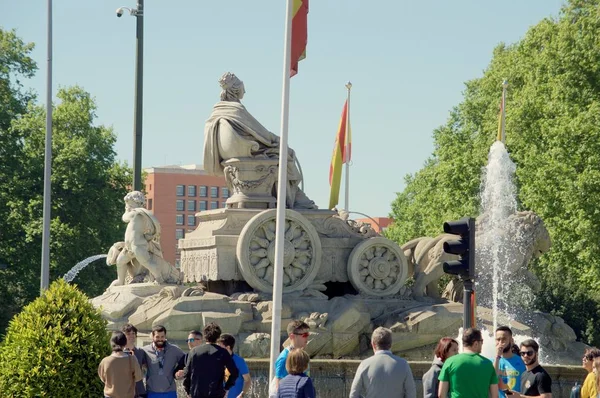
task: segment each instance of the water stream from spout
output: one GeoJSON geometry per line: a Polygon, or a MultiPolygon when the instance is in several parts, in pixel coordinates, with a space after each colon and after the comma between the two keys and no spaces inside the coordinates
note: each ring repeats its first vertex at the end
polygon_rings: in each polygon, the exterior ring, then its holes
{"type": "Polygon", "coordinates": [[[78,275],[78,273],[86,267],[91,263],[99,259],[106,258],[107,256],[105,253],[100,255],[95,255],[87,258],[79,262],[64,275],[63,278],[66,282],[72,282],[74,278],[78,275]]]}
{"type": "Polygon", "coordinates": [[[507,219],[517,211],[516,189],[513,180],[516,168],[502,142],[497,141],[491,146],[488,157],[488,163],[484,169],[481,191],[481,215],[477,246],[477,269],[479,277],[478,301],[485,306],[491,307],[493,311],[493,326],[495,331],[498,323],[498,316],[502,311],[506,314],[511,312],[506,300],[510,293],[512,280],[507,270],[507,262],[510,258],[510,251],[517,249],[511,247],[510,238],[507,232],[507,219]]]}

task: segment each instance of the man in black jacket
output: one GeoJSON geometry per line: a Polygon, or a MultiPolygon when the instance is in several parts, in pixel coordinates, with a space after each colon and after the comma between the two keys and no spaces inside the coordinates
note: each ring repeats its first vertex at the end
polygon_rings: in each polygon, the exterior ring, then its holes
{"type": "Polygon", "coordinates": [[[238,370],[231,356],[227,350],[217,345],[216,343],[221,334],[221,329],[216,323],[209,323],[203,330],[204,337],[206,344],[195,347],[189,352],[184,373],[183,385],[186,392],[191,398],[223,398],[229,389],[234,385],[238,375],[238,370]],[[224,382],[225,374],[225,368],[229,372],[229,376],[226,382],[224,382]]]}

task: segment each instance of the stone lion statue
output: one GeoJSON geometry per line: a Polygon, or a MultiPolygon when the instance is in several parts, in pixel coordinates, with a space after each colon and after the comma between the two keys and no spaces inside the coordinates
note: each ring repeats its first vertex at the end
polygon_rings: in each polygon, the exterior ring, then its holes
{"type": "MultiPolygon", "coordinates": [[[[538,279],[526,268],[532,258],[537,258],[550,249],[551,243],[549,234],[541,218],[531,211],[522,211],[511,215],[507,221],[503,239],[514,249],[508,251],[506,258],[500,260],[509,265],[508,272],[512,275],[518,275],[524,277],[524,283],[535,291],[539,290],[540,284],[538,279]]],[[[458,256],[445,253],[443,247],[444,241],[456,239],[456,235],[442,234],[434,238],[422,237],[409,241],[402,246],[409,263],[409,274],[414,273],[415,281],[412,289],[414,297],[421,297],[425,295],[435,298],[439,298],[438,281],[444,274],[442,264],[446,261],[456,260],[458,256]]],[[[476,244],[485,240],[487,232],[481,229],[487,217],[483,215],[476,219],[476,244]]],[[[457,292],[451,293],[450,297],[457,297],[457,292]]],[[[479,264],[477,253],[475,262],[479,264]]]]}
{"type": "Polygon", "coordinates": [[[124,199],[126,207],[122,219],[127,225],[124,241],[115,243],[108,252],[107,265],[116,265],[118,277],[110,286],[118,286],[126,284],[127,275],[129,275],[129,283],[143,282],[146,277],[159,283],[180,283],[182,279],[179,271],[164,259],[160,245],[160,224],[153,214],[144,208],[145,202],[145,197],[143,193],[138,191],[134,191],[127,194],[124,199]]]}

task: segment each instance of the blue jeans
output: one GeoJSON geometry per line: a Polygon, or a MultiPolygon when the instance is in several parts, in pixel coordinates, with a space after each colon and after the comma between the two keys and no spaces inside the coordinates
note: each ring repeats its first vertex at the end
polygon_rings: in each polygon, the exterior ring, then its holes
{"type": "Polygon", "coordinates": [[[152,392],[148,391],[147,394],[147,398],[177,398],[177,393],[176,391],[168,392],[152,392]]]}

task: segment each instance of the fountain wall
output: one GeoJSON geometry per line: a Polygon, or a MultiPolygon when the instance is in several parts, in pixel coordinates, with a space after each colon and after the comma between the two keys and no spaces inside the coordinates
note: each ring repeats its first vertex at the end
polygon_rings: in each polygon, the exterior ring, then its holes
{"type": "MultiPolygon", "coordinates": [[[[351,385],[360,360],[311,360],[310,371],[318,396],[332,398],[343,398],[349,396],[351,385]]],[[[550,366],[543,366],[551,376],[553,383],[552,388],[553,398],[568,398],[572,387],[577,383],[582,384],[586,373],[582,367],[550,366]]],[[[265,359],[246,359],[253,380],[251,393],[246,395],[253,398],[268,397],[268,387],[269,361],[265,359]]],[[[417,390],[417,397],[422,397],[422,376],[431,366],[431,362],[409,362],[414,377],[417,390]]],[[[180,385],[180,397],[185,397],[180,385]]]]}

